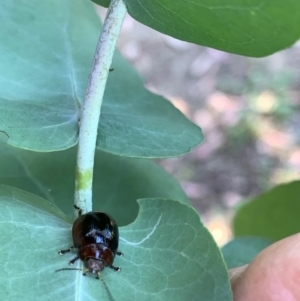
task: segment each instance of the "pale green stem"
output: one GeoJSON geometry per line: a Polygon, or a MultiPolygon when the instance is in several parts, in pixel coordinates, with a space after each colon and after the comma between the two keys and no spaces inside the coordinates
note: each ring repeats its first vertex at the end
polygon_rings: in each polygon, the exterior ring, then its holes
{"type": "Polygon", "coordinates": [[[83,210],[83,212],[88,212],[92,210],[92,192],[93,172],[95,151],[97,134],[101,108],[104,92],[116,44],[122,25],[126,12],[126,8],[122,0],[111,0],[103,26],[101,35],[99,39],[88,84],[86,93],[82,109],[81,115],[78,146],[75,189],[75,204],[83,210]]]}

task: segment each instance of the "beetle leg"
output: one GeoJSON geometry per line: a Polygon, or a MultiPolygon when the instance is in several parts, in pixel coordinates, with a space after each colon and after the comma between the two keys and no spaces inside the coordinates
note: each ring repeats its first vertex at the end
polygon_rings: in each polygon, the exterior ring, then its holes
{"type": "Polygon", "coordinates": [[[86,273],[89,272],[89,269],[86,269],[82,275],[85,276],[86,276],[86,273]]]}
{"type": "Polygon", "coordinates": [[[117,250],[116,255],[121,256],[125,255],[121,252],[119,251],[118,251],[117,250]]]}
{"type": "Polygon", "coordinates": [[[70,263],[68,264],[72,265],[80,258],[77,256],[68,262],[70,263]]]}
{"type": "Polygon", "coordinates": [[[81,216],[82,214],[82,209],[76,205],[74,205],[74,207],[77,211],[78,209],[78,216],[81,216]]]}
{"type": "Polygon", "coordinates": [[[110,267],[110,268],[118,272],[119,271],[122,269],[120,267],[116,267],[112,265],[108,267],[110,267]]]}
{"type": "Polygon", "coordinates": [[[74,246],[71,246],[69,249],[61,250],[58,251],[59,255],[62,255],[66,253],[71,252],[72,249],[73,251],[74,246]]]}

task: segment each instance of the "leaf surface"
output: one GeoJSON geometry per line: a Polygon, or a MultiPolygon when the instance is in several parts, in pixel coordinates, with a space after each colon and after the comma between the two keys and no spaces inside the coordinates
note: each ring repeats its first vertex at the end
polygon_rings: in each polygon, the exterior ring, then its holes
{"type": "Polygon", "coordinates": [[[110,0],[93,0],[93,2],[104,7],[108,7],[110,3],[110,0]]]}
{"type": "Polygon", "coordinates": [[[233,225],[234,231],[236,236],[245,236],[249,235],[266,237],[276,241],[299,232],[300,232],[300,225],[299,221],[300,211],[300,181],[295,181],[290,183],[277,186],[271,190],[251,200],[239,208],[234,218],[233,225]]]}
{"type": "MultiPolygon", "coordinates": [[[[118,221],[119,225],[128,224],[134,220],[138,212],[137,199],[150,197],[173,198],[188,204],[189,200],[183,191],[178,182],[167,173],[158,165],[150,160],[144,159],[134,159],[116,156],[97,150],[95,160],[93,190],[93,205],[94,210],[101,210],[111,213],[118,221]]],[[[0,141],[0,183],[16,187],[38,195],[54,203],[67,214],[72,217],[74,213],[73,209],[75,185],[75,177],[76,147],[63,151],[47,153],[38,153],[14,148],[0,141]]]]}
{"type": "MultiPolygon", "coordinates": [[[[101,25],[91,2],[84,0],[62,0],[53,2],[33,0],[24,1],[12,0],[2,0],[0,7],[0,22],[2,26],[0,38],[3,42],[0,47],[0,129],[9,137],[8,143],[16,147],[40,151],[55,151],[69,148],[75,145],[78,139],[78,126],[81,104],[83,100],[95,49],[101,30],[101,25]]],[[[104,98],[100,120],[97,147],[108,152],[128,157],[169,157],[181,155],[188,152],[203,140],[202,131],[193,124],[167,100],[146,90],[142,81],[131,66],[116,52],[112,65],[115,71],[110,74],[104,98]]]]}
{"type": "Polygon", "coordinates": [[[172,37],[197,44],[214,48],[225,51],[242,55],[258,57],[265,56],[286,48],[295,43],[300,37],[299,15],[300,7],[300,2],[296,0],[267,0],[263,1],[259,0],[249,0],[245,1],[235,0],[195,0],[125,0],[130,15],[138,21],[148,26],[172,37]]]}
{"type": "MultiPolygon", "coordinates": [[[[120,249],[124,253],[124,257],[116,257],[114,264],[123,268],[119,274],[107,268],[101,273],[115,300],[141,301],[152,300],[156,301],[175,300],[232,301],[227,271],[220,252],[208,231],[203,226],[196,211],[188,206],[172,200],[144,199],[139,201],[140,211],[137,220],[132,224],[120,229],[120,249]]],[[[7,301],[26,300],[38,301],[51,300],[109,300],[103,284],[91,275],[83,277],[80,271],[63,271],[59,273],[53,273],[57,269],[68,267],[67,263],[74,254],[59,256],[56,252],[61,248],[67,248],[72,244],[71,237],[71,225],[62,217],[62,213],[48,202],[38,197],[10,187],[0,186],[0,221],[6,231],[0,231],[0,243],[2,250],[0,254],[1,261],[5,263],[0,271],[0,298],[7,301]]],[[[74,266],[80,267],[80,262],[74,266]]]]}

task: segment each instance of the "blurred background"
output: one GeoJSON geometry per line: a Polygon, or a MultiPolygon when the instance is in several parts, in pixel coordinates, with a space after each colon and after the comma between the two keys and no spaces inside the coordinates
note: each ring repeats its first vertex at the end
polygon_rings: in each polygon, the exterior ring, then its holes
{"type": "MultiPolygon", "coordinates": [[[[126,16],[118,46],[122,54],[137,70],[144,80],[146,87],[153,92],[162,95],[169,100],[193,122],[202,128],[206,139],[201,145],[185,156],[159,161],[161,165],[179,181],[206,225],[214,236],[218,244],[222,246],[232,237],[230,222],[236,206],[244,200],[251,198],[269,189],[277,184],[299,179],[300,159],[300,109],[300,42],[291,48],[265,58],[249,58],[231,54],[183,42],[164,35],[138,23],[129,16],[126,16]]],[[[102,18],[107,10],[97,8],[102,18]]]]}

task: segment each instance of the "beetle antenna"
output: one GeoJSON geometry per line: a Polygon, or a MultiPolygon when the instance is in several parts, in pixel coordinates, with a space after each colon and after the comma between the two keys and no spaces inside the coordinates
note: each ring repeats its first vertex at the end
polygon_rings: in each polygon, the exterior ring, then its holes
{"type": "Polygon", "coordinates": [[[106,283],[102,277],[100,272],[98,272],[97,275],[98,277],[96,278],[99,278],[102,282],[104,286],[110,300],[111,301],[115,301],[115,300],[112,295],[106,283]]]}
{"type": "Polygon", "coordinates": [[[63,268],[61,269],[55,270],[55,272],[63,271],[64,270],[78,270],[82,271],[82,269],[76,268],[63,268]]]}

